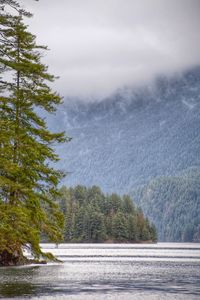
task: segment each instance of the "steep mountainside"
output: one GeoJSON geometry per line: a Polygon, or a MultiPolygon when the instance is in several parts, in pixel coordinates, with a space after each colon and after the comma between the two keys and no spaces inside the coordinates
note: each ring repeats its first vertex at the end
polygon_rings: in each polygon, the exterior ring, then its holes
{"type": "Polygon", "coordinates": [[[190,168],[173,177],[161,177],[153,180],[146,185],[137,189],[133,194],[135,199],[137,199],[137,203],[141,206],[148,217],[155,222],[155,224],[159,231],[159,240],[166,241],[192,242],[190,241],[200,242],[200,168],[190,168]]]}
{"type": "Polygon", "coordinates": [[[97,103],[84,103],[67,100],[51,123],[51,128],[64,130],[74,138],[71,142],[57,149],[62,159],[60,167],[69,173],[64,182],[69,186],[79,184],[90,186],[95,184],[101,186],[104,191],[109,192],[128,193],[136,186],[147,182],[154,177],[173,175],[182,170],[194,166],[200,166],[200,69],[196,69],[181,76],[172,78],[159,78],[153,85],[135,90],[123,89],[108,99],[97,103]]]}
{"type": "MultiPolygon", "coordinates": [[[[63,182],[68,186],[73,186],[80,184],[88,186],[97,185],[101,187],[104,192],[124,194],[130,193],[139,186],[147,184],[150,180],[162,176],[176,176],[183,170],[193,167],[200,167],[200,67],[172,77],[162,76],[149,85],[135,89],[125,88],[120,90],[108,98],[101,101],[88,103],[75,99],[66,99],[55,118],[49,121],[52,129],[59,130],[66,130],[67,134],[74,139],[70,142],[57,148],[61,157],[60,168],[70,173],[63,182]]],[[[161,239],[174,240],[181,240],[180,234],[165,233],[162,228],[158,228],[161,239]]],[[[152,216],[143,203],[149,199],[145,197],[140,201],[142,208],[146,208],[147,216],[155,217],[156,205],[152,199],[152,216]]],[[[165,196],[158,186],[160,202],[165,201],[165,196]]],[[[158,219],[163,220],[164,209],[163,212],[159,211],[158,219]]],[[[198,198],[193,198],[191,205],[195,204],[198,198]]],[[[184,196],[178,201],[187,201],[184,196]]],[[[186,194],[190,191],[188,184],[186,194]]],[[[166,186],[170,179],[166,178],[166,186]]],[[[177,193],[177,199],[181,196],[177,193]]],[[[154,222],[160,226],[160,222],[154,222]]]]}

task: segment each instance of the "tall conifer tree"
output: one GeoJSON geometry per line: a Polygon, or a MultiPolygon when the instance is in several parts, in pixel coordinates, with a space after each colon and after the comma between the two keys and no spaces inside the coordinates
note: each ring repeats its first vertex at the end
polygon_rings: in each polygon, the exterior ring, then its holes
{"type": "Polygon", "coordinates": [[[58,193],[57,186],[63,174],[52,167],[52,162],[56,162],[58,158],[52,147],[52,143],[61,143],[68,140],[63,133],[53,133],[49,131],[44,119],[36,112],[43,110],[49,113],[53,113],[57,105],[61,103],[61,99],[58,94],[52,91],[48,84],[56,79],[47,70],[47,66],[41,63],[41,56],[46,47],[36,45],[35,36],[30,33],[23,21],[24,17],[31,17],[31,14],[21,9],[18,3],[12,0],[0,0],[0,7],[1,11],[0,20],[0,123],[0,264],[19,263],[22,257],[22,247],[29,245],[34,256],[38,258],[44,255],[41,250],[39,244],[41,233],[45,234],[51,241],[58,242],[62,236],[63,218],[58,208],[52,200],[58,193]]]}

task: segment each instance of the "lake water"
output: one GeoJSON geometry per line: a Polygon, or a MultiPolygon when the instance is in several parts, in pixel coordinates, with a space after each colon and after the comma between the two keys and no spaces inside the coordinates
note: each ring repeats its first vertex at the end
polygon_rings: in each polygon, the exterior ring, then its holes
{"type": "Polygon", "coordinates": [[[35,265],[19,267],[8,267],[0,268],[0,298],[7,299],[49,299],[75,299],[79,300],[106,299],[127,300],[131,299],[136,300],[169,300],[173,299],[194,300],[200,299],[200,244],[157,243],[159,244],[62,244],[57,248],[52,244],[42,244],[44,250],[52,252],[64,262],[45,265],[35,265]]]}

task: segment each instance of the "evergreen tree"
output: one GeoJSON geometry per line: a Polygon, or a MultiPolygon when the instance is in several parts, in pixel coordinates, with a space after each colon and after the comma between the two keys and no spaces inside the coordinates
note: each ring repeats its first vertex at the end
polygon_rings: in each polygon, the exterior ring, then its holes
{"type": "Polygon", "coordinates": [[[156,228],[154,224],[153,223],[150,227],[150,238],[153,242],[157,242],[157,233],[156,228]]]}
{"type": "Polygon", "coordinates": [[[82,205],[87,196],[87,191],[86,187],[79,185],[78,186],[77,185],[73,191],[73,192],[75,199],[77,199],[80,204],[81,205],[82,205]]]}
{"type": "Polygon", "coordinates": [[[63,174],[52,167],[52,163],[57,161],[58,157],[52,147],[52,143],[61,143],[68,140],[63,133],[53,133],[49,131],[44,119],[37,114],[38,109],[52,114],[55,110],[57,105],[61,103],[61,99],[58,94],[52,91],[47,82],[53,82],[55,77],[48,73],[47,68],[41,61],[42,54],[46,47],[36,45],[35,36],[30,33],[23,21],[25,16],[32,15],[22,10],[16,1],[8,0],[1,0],[0,31],[1,35],[0,40],[0,64],[1,68],[0,89],[1,93],[0,100],[0,264],[18,263],[23,256],[22,251],[22,246],[29,246],[33,255],[37,258],[44,255],[41,250],[39,244],[41,232],[52,241],[57,242],[62,238],[63,218],[58,206],[53,201],[58,195],[57,185],[63,174]]]}
{"type": "Polygon", "coordinates": [[[85,213],[85,209],[84,207],[80,207],[80,208],[76,214],[75,217],[75,223],[74,225],[72,238],[68,238],[65,240],[66,242],[70,241],[75,242],[81,242],[86,240],[85,223],[85,219],[87,219],[87,215],[85,213]]]}
{"type": "Polygon", "coordinates": [[[129,195],[124,195],[123,198],[123,210],[126,214],[135,213],[135,208],[132,200],[129,195]]]}
{"type": "Polygon", "coordinates": [[[61,189],[61,195],[58,201],[61,206],[65,216],[65,222],[66,226],[65,231],[65,242],[102,242],[107,240],[120,242],[124,241],[135,242],[151,240],[155,242],[157,239],[155,226],[149,223],[148,219],[145,219],[141,209],[137,209],[134,204],[132,199],[127,195],[121,197],[115,194],[105,196],[99,187],[95,186],[87,189],[85,186],[76,186],[78,187],[68,189],[63,187],[61,189]]]}
{"type": "Polygon", "coordinates": [[[126,219],[123,213],[121,212],[119,212],[114,216],[113,221],[113,226],[112,231],[114,239],[118,241],[123,241],[128,239],[128,236],[127,223],[126,219]]]}
{"type": "Polygon", "coordinates": [[[128,239],[131,241],[137,241],[139,240],[138,231],[137,223],[137,219],[136,215],[130,214],[127,217],[127,225],[128,235],[128,239]]]}

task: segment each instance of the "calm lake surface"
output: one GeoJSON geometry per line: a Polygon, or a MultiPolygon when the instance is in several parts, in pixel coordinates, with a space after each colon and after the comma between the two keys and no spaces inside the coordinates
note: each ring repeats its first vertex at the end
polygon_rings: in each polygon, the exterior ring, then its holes
{"type": "Polygon", "coordinates": [[[193,300],[200,299],[200,244],[193,244],[160,243],[156,244],[62,244],[57,248],[52,244],[42,244],[44,250],[52,252],[64,262],[61,264],[35,265],[19,267],[10,267],[0,268],[0,298],[5,299],[74,299],[83,300],[100,299],[151,300],[176,299],[193,300]]]}

